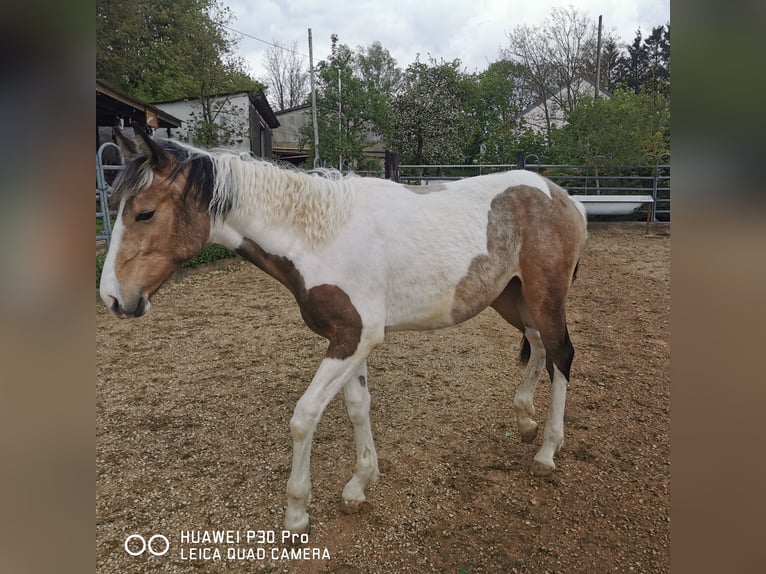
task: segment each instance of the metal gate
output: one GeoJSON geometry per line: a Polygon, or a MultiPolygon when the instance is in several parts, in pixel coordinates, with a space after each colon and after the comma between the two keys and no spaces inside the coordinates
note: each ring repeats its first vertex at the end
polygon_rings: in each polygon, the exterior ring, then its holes
{"type": "Polygon", "coordinates": [[[96,241],[104,241],[108,249],[112,233],[112,216],[116,216],[116,212],[109,210],[109,196],[112,189],[110,184],[114,179],[111,174],[115,175],[124,169],[124,158],[120,149],[117,145],[111,142],[106,142],[99,147],[96,156],[96,241]],[[104,161],[104,154],[107,149],[115,149],[121,164],[106,164],[104,161]]]}

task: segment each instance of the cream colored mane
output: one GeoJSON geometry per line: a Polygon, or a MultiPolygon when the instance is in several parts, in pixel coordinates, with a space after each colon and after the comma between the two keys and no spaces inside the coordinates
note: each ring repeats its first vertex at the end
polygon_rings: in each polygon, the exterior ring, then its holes
{"type": "Polygon", "coordinates": [[[220,208],[228,203],[232,207],[228,217],[257,217],[269,224],[280,224],[288,226],[303,234],[310,244],[318,245],[335,235],[351,215],[354,201],[354,193],[347,179],[342,178],[339,173],[311,175],[296,169],[285,169],[263,160],[253,158],[247,155],[220,151],[211,154],[216,174],[216,182],[210,207],[212,216],[218,216],[220,208]]]}

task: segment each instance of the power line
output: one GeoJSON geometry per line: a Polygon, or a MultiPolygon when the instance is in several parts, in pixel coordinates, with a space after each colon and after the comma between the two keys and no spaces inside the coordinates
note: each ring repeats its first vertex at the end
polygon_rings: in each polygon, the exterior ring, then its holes
{"type": "Polygon", "coordinates": [[[261,42],[268,45],[285,51],[290,52],[305,58],[308,58],[308,55],[285,47],[280,45],[260,38],[233,28],[224,24],[222,24],[223,27],[231,31],[254,40],[261,42]]]}

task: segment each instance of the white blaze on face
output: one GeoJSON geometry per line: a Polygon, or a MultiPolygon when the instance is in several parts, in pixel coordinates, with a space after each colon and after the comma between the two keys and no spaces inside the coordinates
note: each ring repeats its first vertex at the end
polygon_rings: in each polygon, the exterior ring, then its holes
{"type": "Polygon", "coordinates": [[[116,258],[119,251],[122,238],[125,229],[122,220],[124,204],[124,199],[120,204],[115,224],[113,228],[109,249],[103,265],[99,289],[100,296],[107,308],[112,309],[115,299],[122,308],[122,300],[120,294],[120,287],[116,276],[115,269],[116,258]]]}

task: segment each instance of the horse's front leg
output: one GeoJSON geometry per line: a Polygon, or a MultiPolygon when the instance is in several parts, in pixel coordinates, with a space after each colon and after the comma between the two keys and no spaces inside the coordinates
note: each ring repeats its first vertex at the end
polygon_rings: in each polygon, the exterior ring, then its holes
{"type": "Polygon", "coordinates": [[[370,395],[368,386],[367,365],[365,360],[355,374],[348,380],[343,388],[344,399],[349,417],[353,425],[356,445],[356,463],[354,475],[344,487],[342,496],[343,502],[343,510],[350,514],[359,512],[366,500],[365,491],[367,487],[378,479],[379,474],[377,457],[371,430],[370,414],[370,395]]]}
{"type": "Polygon", "coordinates": [[[342,358],[338,358],[336,342],[331,341],[328,352],[307,389],[297,404],[290,422],[290,427],[293,440],[293,457],[291,474],[287,486],[287,505],[285,519],[285,529],[295,533],[308,531],[309,519],[307,508],[310,498],[310,458],[313,435],[317,425],[327,405],[364,364],[369,353],[379,340],[363,335],[352,355],[342,358]]]}

